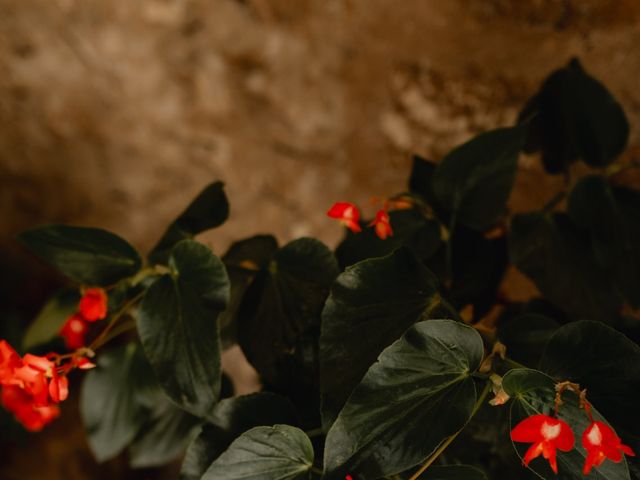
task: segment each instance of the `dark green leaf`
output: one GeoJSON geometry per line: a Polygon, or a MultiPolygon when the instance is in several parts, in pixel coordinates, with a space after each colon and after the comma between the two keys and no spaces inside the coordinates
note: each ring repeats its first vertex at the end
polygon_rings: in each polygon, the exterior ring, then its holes
{"type": "MultiPolygon", "coordinates": [[[[558,452],[557,456],[558,468],[558,475],[554,474],[548,465],[547,461],[540,456],[529,464],[529,468],[541,478],[548,480],[576,480],[580,479],[605,480],[629,480],[629,473],[625,459],[620,463],[605,461],[600,467],[594,468],[590,474],[586,476],[582,474],[586,453],[581,444],[580,434],[591,424],[589,418],[579,406],[578,397],[571,392],[565,392],[562,398],[564,402],[558,412],[558,417],[569,424],[577,437],[574,449],[569,452],[558,452]]],[[[525,418],[540,413],[549,415],[553,414],[555,391],[553,380],[541,372],[527,369],[510,370],[504,377],[502,384],[503,388],[512,397],[511,412],[511,424],[512,428],[525,418]]],[[[514,447],[521,459],[530,445],[523,443],[514,443],[514,447]]],[[[595,420],[607,422],[594,407],[592,413],[595,420]]]]}
{"type": "Polygon", "coordinates": [[[192,240],[183,240],[173,248],[169,261],[173,271],[157,280],[146,292],[137,319],[138,331],[146,354],[160,383],[168,395],[182,408],[195,415],[203,418],[210,415],[218,398],[220,386],[220,345],[218,329],[216,321],[218,314],[226,308],[229,294],[228,278],[223,264],[207,247],[192,240]]]}
{"type": "Polygon", "coordinates": [[[259,235],[233,243],[222,259],[228,271],[230,283],[230,296],[228,308],[219,316],[219,322],[223,347],[227,347],[236,342],[237,313],[246,290],[260,270],[267,265],[277,250],[278,246],[276,239],[269,235],[259,235]]]}
{"type": "Polygon", "coordinates": [[[288,399],[268,392],[254,394],[222,400],[216,407],[209,423],[204,425],[199,435],[189,446],[181,471],[181,480],[200,480],[203,474],[216,458],[220,456],[239,435],[256,426],[271,426],[277,424],[297,424],[294,407],[288,399]]]}
{"type": "Polygon", "coordinates": [[[480,365],[484,351],[481,336],[472,328],[452,320],[427,320],[412,326],[402,338],[383,351],[378,360],[368,371],[362,381],[355,389],[327,434],[325,450],[325,467],[327,478],[342,479],[348,473],[362,479],[372,479],[401,472],[419,463],[435,450],[442,441],[463,427],[470,417],[476,398],[476,391],[472,375],[480,365]]]}
{"type": "Polygon", "coordinates": [[[364,228],[362,232],[356,233],[347,231],[346,236],[336,249],[336,256],[342,268],[349,266],[365,259],[385,256],[403,246],[410,248],[421,259],[429,258],[438,248],[442,244],[440,224],[435,220],[425,218],[423,214],[417,210],[400,210],[389,212],[390,220],[394,235],[383,240],[377,237],[374,228],[364,228]]]}
{"type": "Polygon", "coordinates": [[[544,296],[556,305],[561,307],[575,319],[594,319],[609,321],[615,317],[621,305],[621,299],[614,290],[606,274],[593,260],[589,243],[583,232],[573,225],[566,214],[552,214],[533,213],[515,216],[511,224],[510,245],[510,255],[512,263],[521,271],[533,280],[544,296]]]}
{"type": "Polygon", "coordinates": [[[189,239],[202,232],[219,226],[225,222],[229,214],[229,206],[222,182],[214,182],[206,187],[191,203],[183,213],[171,224],[158,243],[149,254],[149,258],[152,263],[165,263],[173,246],[182,240],[189,239]]]}
{"type": "Polygon", "coordinates": [[[601,323],[584,321],[568,324],[557,331],[548,343],[541,361],[541,370],[558,379],[575,381],[587,390],[589,400],[611,421],[621,434],[626,433],[633,437],[635,442],[640,442],[640,372],[640,347],[619,332],[601,323]]]}
{"type": "Polygon", "coordinates": [[[640,307],[640,192],[620,187],[611,187],[603,176],[591,175],[583,178],[572,190],[568,203],[568,212],[573,222],[580,227],[589,229],[594,257],[599,266],[611,276],[622,296],[635,308],[640,307]]]}
{"type": "Polygon", "coordinates": [[[135,343],[130,345],[100,354],[98,358],[98,366],[87,373],[82,386],[80,402],[80,409],[84,426],[87,433],[89,445],[97,461],[102,462],[113,458],[125,448],[134,438],[146,420],[146,409],[137,400],[136,388],[148,380],[139,371],[141,353],[137,349],[135,343]]]}
{"type": "Polygon", "coordinates": [[[438,203],[455,219],[455,223],[460,223],[474,230],[484,231],[492,227],[503,213],[514,182],[519,152],[523,146],[525,130],[521,127],[496,129],[480,135],[450,152],[437,166],[432,178],[432,187],[438,203]]]}
{"type": "Polygon", "coordinates": [[[25,334],[23,341],[23,349],[28,350],[44,343],[48,342],[58,335],[60,330],[67,319],[77,311],[80,298],[79,293],[77,289],[65,289],[55,294],[44,306],[36,318],[30,325],[25,334]]]}
{"type": "Polygon", "coordinates": [[[498,334],[499,340],[506,345],[509,358],[526,365],[535,366],[539,364],[542,352],[547,342],[559,326],[558,322],[546,316],[534,313],[522,313],[509,321],[503,325],[499,325],[498,334]]]}
{"type": "Polygon", "coordinates": [[[439,214],[441,213],[441,208],[438,204],[433,189],[433,176],[437,166],[436,163],[426,160],[414,154],[408,186],[411,193],[416,194],[423,198],[425,202],[439,214]]]}
{"type": "Polygon", "coordinates": [[[381,352],[398,338],[413,324],[438,314],[438,308],[442,307],[435,277],[407,249],[400,249],[386,257],[366,260],[350,267],[336,279],[322,313],[322,328],[320,347],[323,426],[328,427],[335,418],[352,391],[381,352]]]}
{"type": "Polygon", "coordinates": [[[245,479],[260,480],[306,480],[310,479],[314,456],[313,448],[310,441],[303,431],[287,425],[278,425],[271,427],[256,427],[244,433],[230,445],[229,449],[222,454],[207,470],[201,480],[241,480],[245,479]]]}
{"type": "MultiPolygon", "coordinates": [[[[238,340],[247,358],[260,374],[264,382],[277,392],[282,392],[293,398],[296,404],[301,404],[296,399],[297,395],[307,391],[318,391],[318,342],[320,327],[320,314],[331,284],[338,274],[337,263],[331,251],[322,243],[314,239],[304,238],[289,243],[277,252],[267,268],[263,268],[245,294],[238,312],[239,331],[238,340]]],[[[302,396],[303,404],[308,402],[307,396],[302,396]]]]}
{"type": "Polygon", "coordinates": [[[567,66],[554,72],[546,79],[538,93],[530,99],[520,117],[530,119],[529,136],[526,147],[529,152],[541,151],[546,170],[550,173],[564,173],[570,164],[580,157],[591,166],[600,167],[608,165],[623,151],[626,146],[629,134],[629,126],[623,110],[607,89],[598,81],[586,73],[577,59],[573,59],[567,66]]]}
{"type": "Polygon", "coordinates": [[[174,460],[182,455],[196,434],[200,422],[198,418],[191,415],[176,406],[166,398],[159,389],[158,394],[149,419],[145,423],[129,449],[129,463],[132,468],[144,468],[162,466],[174,460]]]}
{"type": "Polygon", "coordinates": [[[123,278],[134,275],[140,268],[141,260],[137,252],[123,239],[111,233],[101,229],[69,226],[65,225],[48,225],[25,231],[19,235],[19,240],[46,262],[74,281],[85,285],[96,286],[107,286],[115,283],[123,278]]]}

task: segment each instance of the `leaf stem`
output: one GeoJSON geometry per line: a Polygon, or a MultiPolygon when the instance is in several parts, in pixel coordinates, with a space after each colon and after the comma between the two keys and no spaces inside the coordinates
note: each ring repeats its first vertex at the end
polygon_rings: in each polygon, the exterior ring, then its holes
{"type": "Polygon", "coordinates": [[[480,396],[475,403],[472,409],[469,419],[462,428],[448,438],[429,456],[425,462],[415,474],[411,476],[409,480],[417,480],[427,469],[446,449],[464,429],[468,423],[475,415],[484,402],[491,388],[491,382],[487,382],[480,396]]]}
{"type": "Polygon", "coordinates": [[[319,436],[324,435],[324,432],[322,428],[320,427],[313,429],[305,432],[308,437],[311,438],[319,436]]]}
{"type": "Polygon", "coordinates": [[[102,332],[96,337],[88,348],[94,351],[107,342],[110,338],[107,338],[108,335],[115,326],[120,318],[129,311],[130,308],[141,299],[145,292],[140,292],[123,306],[120,310],[113,314],[108,324],[102,332]]]}

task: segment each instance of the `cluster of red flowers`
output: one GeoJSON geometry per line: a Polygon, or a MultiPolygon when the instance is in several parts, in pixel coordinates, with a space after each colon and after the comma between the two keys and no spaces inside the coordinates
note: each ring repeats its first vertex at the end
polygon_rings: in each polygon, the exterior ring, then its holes
{"type": "Polygon", "coordinates": [[[39,356],[27,354],[22,357],[4,340],[0,340],[0,373],[1,401],[5,409],[10,412],[30,431],[38,431],[58,416],[59,412],[58,404],[66,399],[68,395],[68,384],[67,373],[74,368],[86,369],[95,366],[84,357],[74,355],[70,357],[68,362],[60,365],[62,358],[56,354],[50,354],[46,356],[39,356]]]}
{"type": "Polygon", "coordinates": [[[104,319],[107,315],[107,296],[105,291],[100,288],[90,288],[85,290],[79,304],[78,311],[67,319],[59,333],[64,338],[67,349],[74,350],[80,348],[86,345],[86,336],[89,330],[89,324],[104,319]]]}
{"type": "MultiPolygon", "coordinates": [[[[360,212],[355,204],[347,202],[337,202],[328,210],[327,215],[330,217],[338,220],[353,232],[356,233],[360,232],[362,229],[360,225],[360,212]]],[[[391,227],[390,220],[387,208],[384,208],[377,211],[375,219],[367,225],[374,227],[377,236],[383,240],[393,235],[393,231],[391,227]]]]}
{"type": "MultiPolygon", "coordinates": [[[[575,440],[573,432],[567,423],[559,419],[542,414],[538,414],[527,418],[514,427],[511,433],[511,439],[516,442],[533,443],[527,451],[523,460],[524,465],[528,466],[529,462],[542,454],[544,458],[548,460],[553,471],[557,474],[556,449],[567,452],[574,448],[575,440]]],[[[615,462],[620,462],[625,454],[633,456],[635,455],[631,448],[623,444],[611,427],[604,423],[592,419],[588,407],[585,408],[592,421],[582,434],[582,445],[586,451],[587,455],[583,469],[583,474],[588,475],[593,467],[601,465],[607,458],[615,462]]]]}

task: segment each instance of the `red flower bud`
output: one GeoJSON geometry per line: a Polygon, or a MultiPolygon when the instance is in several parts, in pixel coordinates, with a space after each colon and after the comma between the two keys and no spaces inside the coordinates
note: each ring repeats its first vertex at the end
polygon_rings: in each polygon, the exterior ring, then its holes
{"type": "Polygon", "coordinates": [[[515,426],[511,432],[511,439],[515,442],[520,442],[533,443],[526,453],[523,462],[527,467],[530,461],[542,454],[544,458],[548,460],[553,471],[557,474],[556,449],[563,451],[569,451],[573,448],[575,441],[573,433],[571,429],[566,422],[546,415],[538,414],[525,419],[515,426]]]}
{"type": "Polygon", "coordinates": [[[362,231],[359,222],[360,214],[358,208],[353,203],[343,202],[337,202],[331,207],[327,213],[329,217],[339,220],[344,225],[352,231],[356,233],[362,231]]]}
{"type": "Polygon", "coordinates": [[[59,334],[64,338],[66,347],[71,350],[75,350],[84,346],[85,346],[86,342],[85,338],[87,333],[88,333],[89,327],[87,323],[81,315],[75,314],[67,319],[60,331],[59,334]]]}
{"type": "Polygon", "coordinates": [[[86,321],[93,322],[106,318],[107,314],[107,296],[105,291],[101,288],[90,288],[85,291],[79,303],[79,312],[86,321]]]}
{"type": "Polygon", "coordinates": [[[608,425],[602,422],[593,421],[582,434],[582,444],[587,452],[587,456],[584,465],[583,472],[586,476],[591,471],[592,467],[601,465],[607,457],[616,463],[622,461],[623,453],[632,456],[636,455],[627,445],[623,445],[620,438],[616,434],[608,425]]]}

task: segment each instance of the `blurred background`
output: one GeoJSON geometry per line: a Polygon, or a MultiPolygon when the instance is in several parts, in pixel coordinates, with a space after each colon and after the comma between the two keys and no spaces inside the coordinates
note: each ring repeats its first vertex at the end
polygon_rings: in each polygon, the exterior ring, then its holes
{"type": "MultiPolygon", "coordinates": [[[[413,152],[436,161],[451,148],[478,132],[513,123],[523,104],[549,73],[577,55],[588,72],[604,83],[624,107],[631,124],[631,151],[640,148],[638,126],[640,107],[640,2],[631,0],[0,0],[0,338],[19,338],[21,328],[29,322],[61,279],[27,256],[14,240],[15,233],[40,223],[66,223],[111,229],[145,252],[175,217],[209,181],[224,180],[231,205],[230,221],[201,239],[221,254],[231,241],[259,233],[274,233],[281,243],[302,236],[315,236],[333,247],[343,232],[324,213],[334,201],[353,201],[367,207],[371,197],[388,195],[404,190],[413,152]]],[[[73,400],[63,406],[63,417],[38,436],[14,435],[15,425],[2,423],[0,479],[40,479],[45,471],[48,479],[176,478],[175,470],[130,472],[121,458],[98,468],[88,452],[73,400]]],[[[542,205],[563,180],[544,176],[536,158],[523,158],[510,208],[516,210],[542,205]]],[[[532,288],[524,279],[512,273],[514,293],[532,288]]]]}

